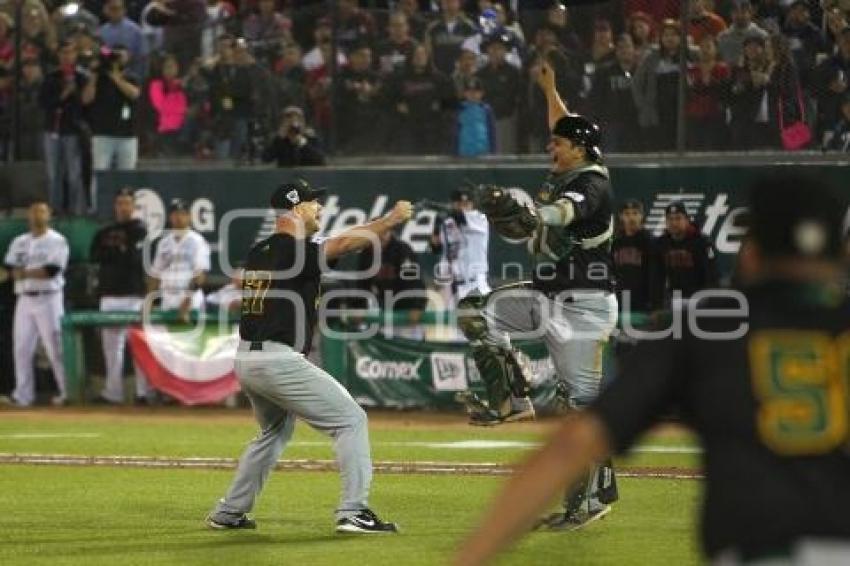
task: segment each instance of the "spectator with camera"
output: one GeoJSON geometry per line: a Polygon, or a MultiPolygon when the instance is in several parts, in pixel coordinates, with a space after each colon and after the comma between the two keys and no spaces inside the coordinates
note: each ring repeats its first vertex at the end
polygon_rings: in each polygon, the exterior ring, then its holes
{"type": "Polygon", "coordinates": [[[136,77],[146,77],[147,65],[148,47],[141,27],[126,16],[126,9],[124,0],[108,0],[104,5],[103,12],[107,21],[99,28],[98,35],[103,43],[110,48],[121,46],[129,52],[130,59],[127,66],[131,69],[136,77]]]}
{"type": "Polygon", "coordinates": [[[58,211],[68,211],[81,216],[89,204],[82,180],[82,137],[87,134],[88,128],[83,116],[83,105],[81,96],[88,79],[87,72],[77,67],[77,50],[75,44],[66,40],[59,47],[58,54],[59,67],[46,75],[40,91],[39,98],[44,117],[44,154],[48,183],[48,196],[51,209],[58,211]],[[66,186],[68,190],[67,200],[63,192],[66,186]]]}
{"type": "Polygon", "coordinates": [[[303,110],[296,106],[291,106],[284,109],[279,128],[274,138],[266,145],[262,157],[264,162],[275,162],[280,167],[320,166],[325,164],[325,156],[321,150],[314,131],[307,127],[303,110]]]}
{"type": "Polygon", "coordinates": [[[93,166],[95,170],[118,169],[135,169],[138,157],[138,139],[135,134],[136,112],[136,102],[140,95],[139,80],[126,70],[126,65],[130,58],[128,51],[119,45],[112,48],[102,47],[99,58],[91,68],[87,84],[82,94],[82,102],[86,107],[88,119],[92,133],[92,150],[93,166]]]}

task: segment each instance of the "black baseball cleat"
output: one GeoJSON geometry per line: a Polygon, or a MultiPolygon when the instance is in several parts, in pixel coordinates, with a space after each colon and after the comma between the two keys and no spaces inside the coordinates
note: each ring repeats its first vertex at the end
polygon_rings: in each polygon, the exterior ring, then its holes
{"type": "Polygon", "coordinates": [[[499,425],[504,422],[503,417],[496,412],[491,410],[487,410],[470,414],[469,424],[475,426],[482,426],[486,427],[499,425]]]}
{"type": "Polygon", "coordinates": [[[605,517],[613,508],[609,505],[604,505],[589,511],[580,510],[567,513],[554,513],[542,519],[535,525],[534,530],[541,530],[546,529],[554,531],[577,531],[596,521],[605,517]]]}
{"type": "Polygon", "coordinates": [[[338,520],[336,526],[336,533],[367,534],[398,533],[398,528],[395,523],[382,521],[374,512],[369,509],[364,509],[356,515],[338,520]]]}
{"type": "Polygon", "coordinates": [[[255,529],[256,529],[256,521],[243,513],[242,515],[234,515],[225,520],[220,517],[216,517],[212,514],[208,515],[205,520],[205,524],[211,529],[220,530],[255,529]]]}

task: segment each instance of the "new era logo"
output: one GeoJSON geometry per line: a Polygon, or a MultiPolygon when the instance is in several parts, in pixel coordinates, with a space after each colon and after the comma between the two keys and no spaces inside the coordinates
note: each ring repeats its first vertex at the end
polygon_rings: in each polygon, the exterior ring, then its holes
{"type": "Polygon", "coordinates": [[[431,362],[431,367],[434,389],[438,391],[463,391],[467,389],[465,358],[464,353],[456,353],[434,352],[430,354],[431,362]]]}

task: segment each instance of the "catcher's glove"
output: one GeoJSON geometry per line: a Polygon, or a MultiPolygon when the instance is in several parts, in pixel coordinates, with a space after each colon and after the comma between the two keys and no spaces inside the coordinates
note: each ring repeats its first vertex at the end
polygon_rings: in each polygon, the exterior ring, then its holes
{"type": "Polygon", "coordinates": [[[540,222],[535,210],[517,202],[506,188],[487,184],[479,189],[479,204],[481,211],[485,214],[495,230],[499,235],[511,239],[526,239],[534,234],[540,222]]]}

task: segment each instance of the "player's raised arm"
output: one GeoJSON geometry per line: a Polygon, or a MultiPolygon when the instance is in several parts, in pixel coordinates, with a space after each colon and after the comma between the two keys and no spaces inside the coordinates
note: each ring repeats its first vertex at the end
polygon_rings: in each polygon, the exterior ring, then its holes
{"type": "Polygon", "coordinates": [[[454,561],[457,565],[470,566],[488,563],[493,556],[531,528],[538,517],[555,496],[577,482],[595,462],[602,461],[610,451],[605,429],[600,421],[591,413],[581,413],[567,419],[541,450],[533,455],[511,479],[493,503],[480,526],[463,544],[454,561]]]}
{"type": "Polygon", "coordinates": [[[391,230],[396,226],[408,221],[412,215],[412,206],[410,202],[402,200],[397,202],[391,211],[382,217],[366,224],[355,226],[336,236],[327,239],[324,244],[324,252],[327,258],[331,259],[366,247],[377,238],[391,230]]]}
{"type": "Polygon", "coordinates": [[[541,63],[541,68],[537,78],[538,84],[543,91],[547,101],[547,110],[549,129],[553,129],[557,121],[568,114],[568,110],[566,104],[561,97],[557,90],[554,70],[548,62],[544,60],[541,63]]]}

